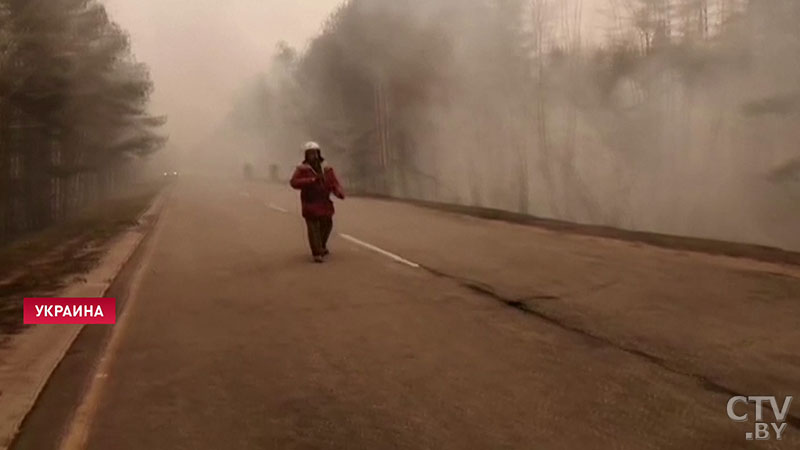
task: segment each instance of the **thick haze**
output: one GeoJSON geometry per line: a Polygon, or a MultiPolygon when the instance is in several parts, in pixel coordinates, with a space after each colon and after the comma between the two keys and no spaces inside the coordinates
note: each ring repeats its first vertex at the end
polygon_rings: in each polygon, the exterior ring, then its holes
{"type": "MultiPolygon", "coordinates": [[[[169,120],[168,130],[172,143],[182,148],[189,147],[205,137],[228,113],[235,92],[256,74],[267,69],[277,41],[284,40],[300,50],[319,32],[324,21],[343,0],[230,0],[223,2],[213,0],[104,0],[113,19],[129,32],[136,57],[150,66],[155,86],[153,105],[154,112],[168,114],[169,120]]],[[[602,0],[585,0],[584,32],[587,39],[604,34],[602,0]]]]}
{"type": "Polygon", "coordinates": [[[798,249],[796,200],[798,193],[797,115],[800,111],[796,20],[800,12],[794,0],[745,1],[741,0],[527,0],[496,2],[477,0],[363,0],[347,4],[321,36],[322,24],[343,0],[294,1],[238,0],[223,2],[208,0],[107,0],[112,17],[130,32],[134,53],[151,68],[155,84],[154,113],[167,113],[173,145],[189,152],[206,143],[193,159],[228,173],[245,163],[280,164],[287,171],[298,158],[301,141],[319,140],[348,179],[368,191],[511,210],[545,217],[626,228],[760,243],[798,249]],[[283,40],[299,50],[275,59],[277,42],[283,40]],[[233,126],[224,133],[217,132],[227,117],[233,126]]]}
{"type": "Polygon", "coordinates": [[[167,114],[169,118],[168,131],[175,146],[186,148],[205,138],[229,111],[234,93],[248,79],[267,68],[277,42],[284,39],[294,46],[302,48],[309,39],[318,33],[324,20],[341,0],[228,0],[223,2],[216,0],[106,0],[106,5],[114,20],[130,33],[134,52],[138,60],[149,65],[155,85],[153,104],[154,112],[167,114]]]}
{"type": "MultiPolygon", "coordinates": [[[[309,138],[320,141],[348,186],[367,192],[502,209],[575,222],[607,225],[621,228],[749,242],[798,249],[800,169],[797,120],[800,109],[798,22],[800,7],[796,0],[675,0],[654,2],[650,0],[515,0],[488,2],[481,0],[354,0],[341,10],[304,54],[275,59],[278,70],[243,95],[236,122],[253,133],[253,153],[265,156],[257,164],[279,163],[287,172],[298,158],[297,143],[309,138]]],[[[231,153],[213,150],[229,161],[231,153]]]]}

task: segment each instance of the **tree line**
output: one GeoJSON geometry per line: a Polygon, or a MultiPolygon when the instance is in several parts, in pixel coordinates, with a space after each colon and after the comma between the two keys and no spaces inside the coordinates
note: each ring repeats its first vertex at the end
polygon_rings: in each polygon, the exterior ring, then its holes
{"type": "Polygon", "coordinates": [[[800,135],[800,3],[793,0],[606,0],[602,9],[601,39],[586,37],[583,0],[348,0],[331,16],[321,32],[302,53],[282,45],[274,59],[273,68],[251,99],[260,106],[248,122],[253,132],[264,133],[272,158],[287,159],[307,136],[321,141],[343,168],[352,187],[385,194],[497,208],[585,223],[800,247],[795,231],[800,215],[784,211],[797,203],[797,187],[774,178],[798,164],[800,135]]]}
{"type": "Polygon", "coordinates": [[[94,206],[130,181],[138,160],[162,148],[166,140],[158,131],[167,119],[150,115],[147,109],[152,86],[147,67],[136,61],[132,54],[127,33],[111,20],[104,6],[95,0],[0,0],[0,242],[6,241],[23,232],[39,229],[74,216],[87,208],[94,206]]]}

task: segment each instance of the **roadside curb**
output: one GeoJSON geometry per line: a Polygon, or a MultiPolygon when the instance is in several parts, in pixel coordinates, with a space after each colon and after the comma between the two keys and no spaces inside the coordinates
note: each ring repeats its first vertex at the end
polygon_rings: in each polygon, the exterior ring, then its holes
{"type": "Polygon", "coordinates": [[[751,243],[719,240],[708,238],[674,235],[648,231],[640,231],[604,225],[595,225],[541,217],[499,209],[391,196],[361,192],[350,196],[368,199],[401,203],[441,212],[532,227],[553,232],[585,237],[612,240],[674,251],[682,251],[713,256],[747,259],[766,263],[800,267],[800,252],[751,243]]]}
{"type": "MultiPolygon", "coordinates": [[[[8,449],[26,417],[34,406],[52,374],[65,356],[84,327],[83,325],[60,325],[62,326],[33,327],[12,338],[9,347],[0,350],[0,416],[0,450],[8,449]]],[[[69,286],[57,294],[60,297],[103,297],[125,265],[132,257],[152,228],[146,222],[149,217],[158,217],[171,189],[166,188],[160,192],[147,210],[138,217],[136,226],[123,233],[112,242],[96,267],[84,277],[83,281],[69,286]]]]}

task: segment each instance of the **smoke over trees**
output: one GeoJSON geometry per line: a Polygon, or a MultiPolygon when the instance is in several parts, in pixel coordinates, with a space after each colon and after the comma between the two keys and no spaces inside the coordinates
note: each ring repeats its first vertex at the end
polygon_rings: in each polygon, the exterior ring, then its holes
{"type": "Polygon", "coordinates": [[[156,151],[164,144],[165,138],[157,133],[166,119],[147,114],[147,102],[152,88],[147,68],[133,60],[126,33],[110,20],[103,6],[94,0],[0,0],[0,242],[20,232],[37,229],[71,216],[93,204],[125,182],[131,175],[131,165],[138,159],[156,151]]]}
{"type": "Polygon", "coordinates": [[[249,100],[267,107],[253,129],[265,134],[271,158],[285,162],[296,159],[298,143],[312,138],[323,143],[330,157],[342,167],[349,184],[362,190],[392,195],[504,209],[566,220],[644,230],[755,242],[800,249],[797,163],[800,154],[800,3],[793,0],[607,0],[603,10],[608,23],[602,43],[583,37],[583,0],[403,0],[351,0],[334,12],[321,33],[302,54],[283,47],[262,89],[249,100]]]}

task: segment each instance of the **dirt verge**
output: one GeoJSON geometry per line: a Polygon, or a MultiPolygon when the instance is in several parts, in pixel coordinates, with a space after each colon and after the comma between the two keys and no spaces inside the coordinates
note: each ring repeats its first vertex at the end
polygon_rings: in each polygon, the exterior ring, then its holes
{"type": "Polygon", "coordinates": [[[94,211],[74,220],[37,233],[30,234],[0,248],[0,317],[0,346],[12,335],[24,330],[21,318],[24,297],[46,296],[79,279],[96,265],[110,239],[125,230],[135,225],[138,217],[151,203],[160,190],[162,186],[147,186],[131,196],[109,200],[94,211]]]}

